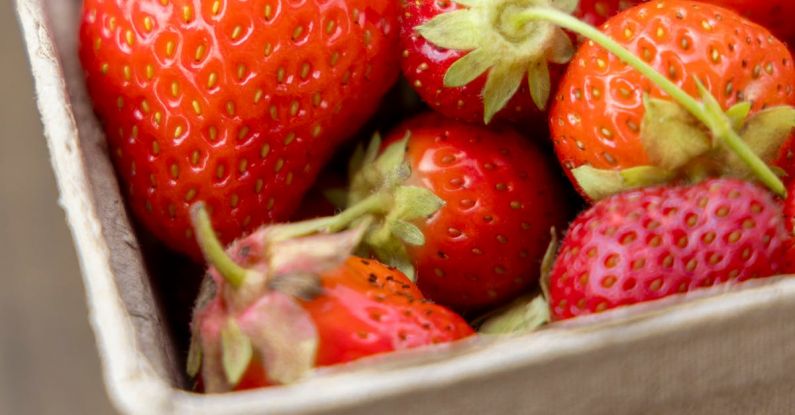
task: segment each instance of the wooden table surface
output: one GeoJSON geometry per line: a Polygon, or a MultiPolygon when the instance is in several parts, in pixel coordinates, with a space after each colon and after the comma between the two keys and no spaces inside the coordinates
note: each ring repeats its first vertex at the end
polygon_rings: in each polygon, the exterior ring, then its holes
{"type": "Polygon", "coordinates": [[[2,269],[0,292],[0,414],[104,414],[113,412],[105,393],[93,336],[88,323],[83,288],[75,253],[62,210],[58,207],[58,196],[34,99],[32,82],[12,1],[1,1],[0,6],[0,134],[0,262],[2,269]]]}

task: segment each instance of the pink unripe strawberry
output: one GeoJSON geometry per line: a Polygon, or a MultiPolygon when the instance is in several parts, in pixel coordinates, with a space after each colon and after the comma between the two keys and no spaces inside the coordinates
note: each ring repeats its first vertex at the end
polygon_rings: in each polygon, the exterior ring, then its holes
{"type": "Polygon", "coordinates": [[[598,312],[620,306],[648,301],[709,286],[777,275],[785,271],[789,238],[783,218],[781,203],[766,190],[751,183],[732,179],[712,179],[696,185],[675,187],[661,186],[620,194],[604,199],[580,215],[572,224],[563,241],[549,278],[549,300],[552,319],[557,320],[598,312]]]}

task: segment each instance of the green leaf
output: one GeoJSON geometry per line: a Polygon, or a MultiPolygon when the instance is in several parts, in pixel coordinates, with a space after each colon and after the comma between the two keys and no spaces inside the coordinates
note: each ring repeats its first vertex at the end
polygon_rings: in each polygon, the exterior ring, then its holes
{"type": "Polygon", "coordinates": [[[386,264],[397,268],[407,276],[412,281],[416,281],[416,275],[414,267],[407,252],[405,244],[403,241],[395,237],[389,232],[389,237],[385,239],[375,238],[372,242],[368,241],[368,245],[372,250],[380,261],[386,264]]]}
{"type": "Polygon", "coordinates": [[[398,186],[395,190],[393,214],[397,218],[405,220],[411,220],[419,218],[425,218],[437,212],[441,207],[445,205],[445,201],[440,198],[429,189],[415,186],[398,186]]]}
{"type": "Polygon", "coordinates": [[[389,262],[390,265],[393,266],[403,273],[411,282],[416,282],[416,270],[404,248],[402,253],[398,253],[392,254],[392,258],[389,262]]]}
{"type": "Polygon", "coordinates": [[[744,128],[746,120],[751,109],[751,103],[747,101],[744,101],[737,103],[731,107],[726,111],[726,116],[728,116],[732,123],[734,129],[738,131],[744,128]]]}
{"type": "Polygon", "coordinates": [[[413,265],[407,251],[405,242],[395,236],[390,225],[396,218],[389,218],[379,227],[375,229],[371,229],[365,237],[366,246],[370,249],[381,262],[399,269],[414,282],[416,278],[413,265]]]}
{"type": "MultiPolygon", "coordinates": [[[[787,106],[779,106],[760,111],[748,119],[745,126],[740,132],[741,138],[753,153],[766,163],[771,163],[775,161],[782,147],[792,135],[792,130],[795,126],[795,108],[787,106]]],[[[725,152],[722,160],[724,164],[723,169],[724,174],[753,180],[756,176],[745,163],[733,152],[725,152]]],[[[780,172],[775,173],[780,176],[780,172]]]]}
{"type": "MultiPolygon", "coordinates": [[[[481,1],[482,0],[452,0],[456,3],[463,6],[468,7],[474,7],[478,5],[481,1]]],[[[489,1],[491,0],[487,0],[485,1],[489,1]]]]}
{"type": "Polygon", "coordinates": [[[543,257],[540,270],[540,285],[544,298],[549,298],[549,290],[550,276],[557,254],[559,243],[556,230],[553,226],[550,230],[550,241],[543,257]]]}
{"type": "Polygon", "coordinates": [[[213,333],[206,337],[199,338],[202,358],[200,371],[205,393],[218,393],[230,391],[230,385],[227,379],[223,366],[221,344],[221,340],[217,333],[213,333]]]}
{"type": "Polygon", "coordinates": [[[410,174],[410,170],[408,170],[408,165],[405,161],[405,155],[408,141],[412,133],[407,132],[404,138],[389,145],[373,163],[383,182],[379,184],[381,188],[391,188],[404,181],[410,174]]]}
{"type": "Polygon", "coordinates": [[[261,357],[269,379],[280,384],[288,384],[300,379],[315,366],[319,338],[315,324],[308,312],[293,298],[279,292],[270,292],[261,297],[252,308],[246,311],[240,325],[248,336],[261,357]]]}
{"type": "Polygon", "coordinates": [[[673,172],[654,166],[641,166],[623,170],[612,170],[598,169],[588,165],[583,165],[572,170],[572,174],[583,191],[591,200],[598,201],[608,196],[626,191],[634,188],[650,186],[668,182],[676,177],[673,172]]]}
{"type": "Polygon", "coordinates": [[[550,321],[550,314],[548,304],[542,295],[535,295],[533,296],[524,296],[486,320],[480,328],[478,333],[485,334],[500,334],[525,333],[533,331],[550,321]]]}
{"type": "Polygon", "coordinates": [[[424,24],[417,27],[416,29],[419,34],[431,43],[440,48],[459,50],[471,50],[477,48],[482,40],[482,31],[478,22],[476,14],[467,9],[459,10],[440,14],[424,24]]]}
{"type": "Polygon", "coordinates": [[[414,224],[401,220],[395,220],[390,224],[391,232],[398,238],[409,245],[418,246],[423,246],[425,243],[425,238],[423,232],[414,224]]]}
{"type": "Polygon", "coordinates": [[[347,199],[347,204],[352,205],[360,201],[366,197],[379,186],[384,179],[374,165],[381,150],[382,141],[379,133],[375,133],[372,138],[366,149],[361,150],[357,149],[350,163],[348,172],[350,181],[349,192],[347,199]]]}
{"type": "Polygon", "coordinates": [[[576,10],[580,0],[552,0],[552,6],[565,13],[570,14],[576,10]]]}
{"type": "Polygon", "coordinates": [[[539,109],[544,110],[548,101],[551,89],[551,84],[549,71],[546,62],[533,62],[528,69],[528,86],[534,103],[539,109]]]}
{"type": "Polygon", "coordinates": [[[379,154],[381,150],[382,140],[380,133],[375,133],[371,139],[364,154],[361,164],[360,168],[366,167],[372,163],[377,159],[379,154]]]}
{"type": "Polygon", "coordinates": [[[221,333],[222,361],[223,368],[228,382],[233,385],[239,384],[238,383],[246,371],[251,361],[253,355],[253,351],[251,343],[248,337],[243,333],[238,325],[234,320],[230,318],[222,329],[221,333]]]}
{"type": "Polygon", "coordinates": [[[486,72],[497,61],[497,57],[489,51],[483,48],[479,48],[470,52],[455,62],[450,66],[445,74],[443,83],[445,87],[460,87],[468,84],[486,72]]]}
{"type": "Polygon", "coordinates": [[[675,170],[685,165],[695,158],[705,153],[711,149],[711,142],[709,134],[702,128],[701,124],[679,105],[670,101],[646,97],[644,101],[645,107],[645,113],[642,123],[641,138],[648,156],[654,165],[670,170],[675,170]]]}
{"type": "Polygon", "coordinates": [[[188,375],[192,378],[198,374],[201,367],[202,359],[202,351],[200,342],[198,337],[194,334],[191,339],[187,358],[186,367],[186,371],[188,375]]]}
{"type": "Polygon", "coordinates": [[[556,29],[549,48],[546,53],[548,61],[558,64],[566,64],[572,59],[576,50],[569,36],[562,29],[556,29]]]}
{"type": "Polygon", "coordinates": [[[487,125],[496,113],[505,107],[509,101],[519,88],[527,70],[526,66],[514,64],[508,65],[499,64],[492,68],[487,79],[483,92],[484,100],[484,121],[487,125]]]}
{"type": "Polygon", "coordinates": [[[597,201],[609,196],[626,190],[626,186],[623,178],[618,170],[610,170],[596,169],[589,165],[583,165],[572,170],[572,173],[577,183],[586,195],[593,201],[597,201]]]}
{"type": "Polygon", "coordinates": [[[619,171],[624,181],[624,183],[629,189],[633,188],[646,187],[661,184],[672,181],[676,178],[676,174],[670,170],[666,170],[656,166],[639,166],[619,171]]]}
{"type": "Polygon", "coordinates": [[[793,128],[795,128],[795,108],[788,106],[778,106],[761,111],[756,114],[747,121],[747,126],[741,131],[741,136],[755,154],[756,154],[764,161],[769,163],[774,161],[778,155],[781,148],[791,136],[793,128]]]}

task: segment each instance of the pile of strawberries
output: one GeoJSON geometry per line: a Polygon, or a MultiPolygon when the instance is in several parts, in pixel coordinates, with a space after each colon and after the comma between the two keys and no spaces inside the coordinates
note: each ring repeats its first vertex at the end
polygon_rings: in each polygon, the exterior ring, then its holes
{"type": "Polygon", "coordinates": [[[792,272],[795,253],[791,247],[795,201],[787,199],[788,178],[794,173],[792,130],[795,125],[795,66],[786,42],[795,40],[795,1],[774,0],[310,0],[84,0],[79,52],[93,104],[106,132],[109,152],[135,219],[171,248],[210,265],[195,310],[187,369],[200,391],[220,392],[296,382],[316,367],[338,364],[376,354],[457,340],[475,335],[473,324],[488,332],[530,330],[541,323],[579,316],[712,286],[792,272]],[[384,112],[393,119],[419,110],[405,104],[421,97],[420,113],[355,148],[348,145],[384,126],[371,121],[385,95],[384,112]]]}

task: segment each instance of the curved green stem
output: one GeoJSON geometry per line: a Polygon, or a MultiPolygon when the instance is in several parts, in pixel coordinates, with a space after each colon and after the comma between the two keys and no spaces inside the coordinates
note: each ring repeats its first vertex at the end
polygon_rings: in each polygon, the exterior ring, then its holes
{"type": "Polygon", "coordinates": [[[213,230],[211,221],[203,202],[197,202],[192,206],[190,211],[192,224],[196,235],[197,241],[208,263],[215,268],[227,282],[236,288],[242,285],[248,272],[247,270],[236,263],[227,255],[222,244],[213,230]]]}
{"type": "Polygon", "coordinates": [[[548,21],[569,30],[579,34],[600,45],[648,78],[658,87],[669,95],[699,121],[711,129],[712,134],[726,145],[740,157],[754,173],[758,179],[773,191],[782,196],[786,194],[785,187],[777,175],[750,149],[733,128],[729,119],[721,109],[720,114],[714,114],[698,101],[638,57],[633,54],[608,36],[597,29],[565,13],[551,8],[539,7],[525,10],[513,16],[513,24],[519,28],[531,21],[538,20],[548,21]]]}
{"type": "Polygon", "coordinates": [[[335,232],[343,229],[349,225],[355,220],[360,218],[364,215],[386,211],[392,201],[392,196],[385,192],[378,192],[367,197],[338,214],[333,216],[320,218],[294,223],[275,226],[270,235],[270,241],[280,241],[319,232],[335,232]]]}

